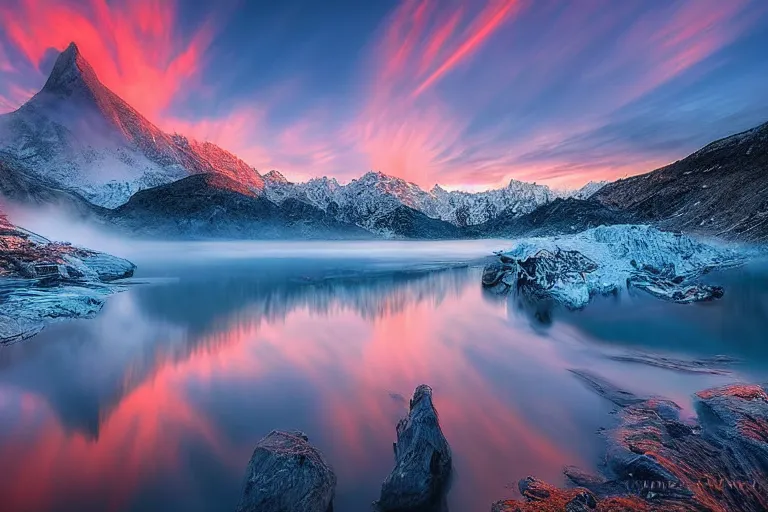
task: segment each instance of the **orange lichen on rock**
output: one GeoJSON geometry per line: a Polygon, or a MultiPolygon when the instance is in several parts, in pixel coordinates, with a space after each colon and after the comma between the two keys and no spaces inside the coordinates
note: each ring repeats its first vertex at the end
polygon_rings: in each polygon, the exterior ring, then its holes
{"type": "Polygon", "coordinates": [[[580,371],[576,374],[595,391],[619,407],[620,424],[607,432],[606,464],[601,475],[593,475],[574,468],[565,468],[565,475],[579,488],[564,490],[555,488],[530,477],[520,482],[520,490],[526,502],[507,500],[494,505],[494,512],[563,511],[567,512],[610,511],[637,511],[670,512],[699,511],[728,512],[736,511],[757,512],[768,510],[768,475],[765,470],[768,465],[768,395],[765,389],[756,385],[735,384],[696,393],[696,406],[701,414],[697,423],[682,422],[679,416],[680,407],[668,400],[638,397],[586,371],[580,371]]]}
{"type": "Polygon", "coordinates": [[[700,399],[710,399],[719,396],[729,396],[743,399],[744,400],[755,400],[759,399],[768,402],[768,394],[760,386],[752,384],[733,384],[717,388],[701,391],[696,394],[700,399]]]}
{"type": "Polygon", "coordinates": [[[648,504],[636,497],[610,497],[603,499],[596,498],[589,490],[582,488],[560,489],[532,477],[528,477],[519,483],[520,490],[526,501],[512,500],[503,500],[496,503],[492,506],[492,512],[650,512],[655,509],[649,508],[648,504]]]}

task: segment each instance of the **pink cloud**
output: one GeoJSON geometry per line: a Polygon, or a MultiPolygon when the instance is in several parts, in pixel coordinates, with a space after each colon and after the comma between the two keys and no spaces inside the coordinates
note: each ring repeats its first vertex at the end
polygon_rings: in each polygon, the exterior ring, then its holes
{"type": "MultiPolygon", "coordinates": [[[[403,0],[385,21],[369,50],[361,96],[361,107],[341,115],[329,105],[317,104],[296,119],[276,125],[274,115],[303,92],[283,84],[282,92],[257,101],[242,100],[222,112],[190,118],[169,115],[169,107],[186,90],[198,83],[214,30],[210,22],[184,38],[175,28],[179,14],[175,1],[143,0],[128,3],[96,0],[74,4],[48,0],[19,0],[17,8],[0,7],[0,23],[10,44],[36,67],[50,48],[62,49],[74,37],[103,82],[161,127],[221,145],[260,170],[279,169],[296,180],[325,174],[354,177],[371,168],[393,174],[427,187],[435,183],[481,188],[502,185],[511,178],[568,185],[644,172],[681,156],[672,150],[650,154],[630,148],[623,155],[559,150],[607,126],[616,112],[676,79],[695,79],[705,62],[731,43],[755,20],[743,16],[749,0],[667,3],[648,10],[632,2],[524,2],[517,0],[484,0],[450,4],[435,0],[403,0]],[[529,30],[533,17],[541,30],[529,30]],[[532,113],[531,105],[544,107],[532,113]]],[[[14,109],[33,92],[17,85],[0,90],[0,112],[14,109]]],[[[11,65],[0,45],[0,73],[11,65]]],[[[206,92],[216,99],[215,84],[206,92]]]]}
{"type": "Polygon", "coordinates": [[[12,82],[7,85],[7,89],[4,94],[0,94],[0,113],[10,112],[17,109],[33,95],[35,94],[35,90],[22,87],[12,82]]]}
{"type": "MultiPolygon", "coordinates": [[[[480,47],[483,43],[507,18],[513,12],[513,8],[519,3],[515,0],[506,0],[499,2],[491,2],[485,7],[469,30],[466,39],[441,63],[437,67],[418,87],[413,94],[417,96],[436,82],[445,74],[480,47]]],[[[454,27],[455,22],[452,18],[437,32],[433,40],[442,38],[446,29],[454,27]]],[[[427,55],[431,48],[427,48],[427,55]]]]}
{"type": "Polygon", "coordinates": [[[156,120],[174,98],[200,71],[203,55],[211,40],[211,28],[203,25],[191,38],[180,38],[173,29],[178,15],[175,1],[139,0],[122,3],[94,0],[83,3],[64,3],[53,0],[22,0],[14,8],[0,7],[0,24],[7,33],[8,38],[33,65],[37,66],[50,48],[61,51],[74,40],[103,83],[152,120],[156,120]]]}
{"type": "Polygon", "coordinates": [[[2,43],[0,41],[0,72],[7,72],[9,73],[14,71],[14,67],[12,66],[2,43]]]}

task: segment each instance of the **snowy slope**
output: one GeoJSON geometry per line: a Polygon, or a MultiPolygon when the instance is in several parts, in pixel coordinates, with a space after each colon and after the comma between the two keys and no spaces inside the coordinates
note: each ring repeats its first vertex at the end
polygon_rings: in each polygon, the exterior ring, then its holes
{"type": "Polygon", "coordinates": [[[585,200],[590,198],[610,182],[604,180],[602,181],[591,181],[582,187],[565,195],[569,197],[576,199],[580,199],[585,200]]]}
{"type": "Polygon", "coordinates": [[[368,227],[398,208],[404,206],[422,213],[428,217],[444,221],[457,226],[477,225],[495,218],[503,212],[512,215],[523,215],[554,199],[555,195],[548,187],[512,180],[507,187],[476,193],[456,191],[447,191],[436,185],[429,193],[413,183],[379,172],[370,172],[346,185],[339,184],[336,180],[324,177],[311,180],[305,183],[290,183],[280,174],[272,171],[269,178],[265,177],[265,194],[272,200],[279,203],[289,197],[306,201],[323,210],[331,209],[340,220],[368,227]]]}
{"type": "Polygon", "coordinates": [[[101,206],[114,207],[124,203],[136,191],[167,183],[196,173],[217,172],[236,180],[255,191],[263,189],[263,180],[255,170],[233,155],[212,144],[193,141],[182,136],[166,134],[103,85],[75,45],[71,44],[58,58],[43,89],[16,111],[0,117],[0,149],[16,157],[28,170],[49,185],[79,193],[93,203],[101,206]]]}

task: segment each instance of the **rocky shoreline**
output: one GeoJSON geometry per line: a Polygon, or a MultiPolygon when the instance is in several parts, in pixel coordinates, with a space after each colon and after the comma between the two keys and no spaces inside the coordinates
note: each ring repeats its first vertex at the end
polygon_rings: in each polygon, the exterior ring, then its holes
{"type": "Polygon", "coordinates": [[[573,371],[587,385],[619,408],[619,424],[606,432],[607,444],[605,465],[600,475],[593,475],[572,467],[565,468],[564,474],[577,488],[559,489],[531,477],[521,480],[518,487],[525,501],[507,500],[494,503],[492,512],[562,511],[646,511],[671,512],[680,511],[755,512],[768,510],[768,395],[766,387],[753,384],[734,384],[697,392],[694,398],[698,419],[693,423],[680,421],[678,404],[662,398],[637,396],[585,371],[573,371]]]}
{"type": "Polygon", "coordinates": [[[129,261],[106,254],[49,240],[11,224],[0,212],[0,345],[18,342],[35,335],[49,322],[62,318],[90,318],[100,311],[107,296],[120,290],[119,280],[133,276],[135,266],[129,261]]]}
{"type": "MultiPolygon", "coordinates": [[[[685,511],[754,512],[768,510],[768,388],[753,384],[734,384],[701,391],[694,396],[698,419],[694,423],[680,420],[678,404],[663,398],[637,396],[587,371],[572,369],[573,375],[618,408],[619,424],[604,432],[606,439],[605,463],[598,475],[567,466],[563,471],[574,487],[561,489],[529,476],[520,481],[518,487],[523,499],[500,500],[490,506],[491,512],[677,512],[685,511]]],[[[332,469],[303,433],[273,431],[258,443],[248,467],[238,512],[332,512],[336,480],[332,469]]],[[[448,512],[446,497],[452,471],[450,447],[440,428],[437,412],[432,405],[432,389],[423,384],[414,391],[409,412],[397,425],[397,441],[394,445],[396,465],[382,485],[380,498],[371,505],[374,512],[448,512]]]]}

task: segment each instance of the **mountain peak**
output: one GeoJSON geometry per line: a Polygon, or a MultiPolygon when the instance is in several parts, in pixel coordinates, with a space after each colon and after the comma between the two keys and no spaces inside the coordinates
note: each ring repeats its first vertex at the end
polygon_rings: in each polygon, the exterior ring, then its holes
{"type": "Polygon", "coordinates": [[[272,184],[285,184],[289,183],[285,176],[277,170],[271,170],[263,176],[264,180],[272,184]]]}
{"type": "Polygon", "coordinates": [[[442,187],[438,184],[435,184],[430,191],[433,194],[443,194],[448,192],[442,187]]]}
{"type": "Polygon", "coordinates": [[[80,52],[76,44],[72,42],[67,47],[58,57],[43,89],[45,91],[67,94],[72,92],[83,85],[89,88],[93,88],[96,84],[100,84],[94,70],[80,52]]]}

